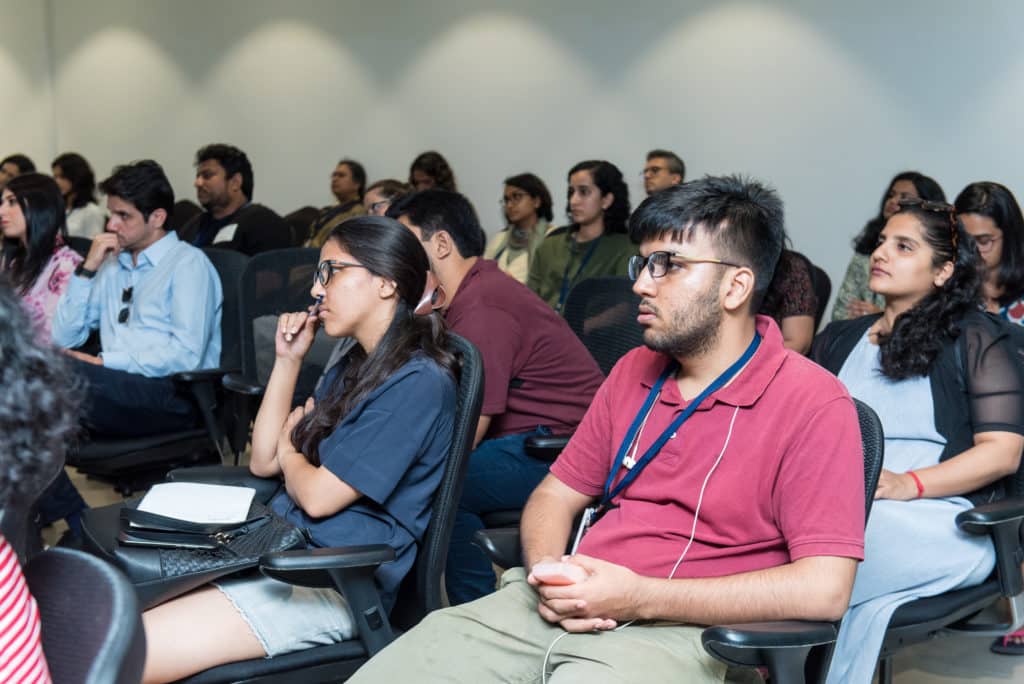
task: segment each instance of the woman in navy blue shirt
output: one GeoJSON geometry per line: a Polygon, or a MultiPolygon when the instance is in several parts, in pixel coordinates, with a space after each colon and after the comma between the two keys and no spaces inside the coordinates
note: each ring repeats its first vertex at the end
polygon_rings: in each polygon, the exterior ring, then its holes
{"type": "MultiPolygon", "coordinates": [[[[384,217],[357,217],[338,225],[322,248],[312,296],[324,298],[317,311],[281,315],[275,336],[276,361],[253,429],[250,471],[261,477],[283,477],[285,488],[270,504],[277,513],[310,531],[315,546],[327,547],[374,543],[386,543],[396,550],[396,561],[383,565],[375,576],[387,608],[393,603],[400,581],[413,564],[417,541],[421,540],[429,520],[431,499],[439,483],[450,443],[456,400],[454,357],[445,350],[445,327],[438,314],[414,315],[424,290],[429,264],[420,242],[398,222],[384,217]],[[320,325],[333,337],[352,337],[358,342],[345,360],[329,372],[316,397],[289,411],[301,363],[320,325]]],[[[253,573],[220,581],[144,613],[148,649],[144,682],[172,681],[226,662],[276,655],[353,637],[352,619],[344,600],[335,590],[294,587],[253,573]]]]}

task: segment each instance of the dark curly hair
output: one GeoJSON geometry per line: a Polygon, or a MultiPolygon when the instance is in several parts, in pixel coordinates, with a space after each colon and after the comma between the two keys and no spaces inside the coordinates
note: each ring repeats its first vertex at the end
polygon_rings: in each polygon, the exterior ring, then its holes
{"type": "Polygon", "coordinates": [[[73,374],[68,369],[62,356],[51,349],[39,347],[32,338],[32,330],[17,298],[8,283],[0,276],[0,385],[3,389],[0,393],[0,503],[16,497],[38,493],[62,466],[65,450],[77,432],[79,423],[77,398],[81,393],[73,374]]]}
{"type": "MultiPolygon", "coordinates": [[[[603,212],[604,233],[627,233],[627,223],[630,213],[628,187],[624,181],[621,171],[612,163],[602,160],[586,160],[578,163],[571,168],[567,175],[567,181],[574,174],[580,171],[586,171],[590,173],[594,183],[600,191],[602,196],[612,193],[614,199],[611,205],[603,212]]],[[[566,213],[571,216],[567,198],[566,213]]]]}
{"type": "Polygon", "coordinates": [[[61,174],[71,183],[71,208],[79,208],[95,202],[96,183],[94,173],[87,160],[79,154],[72,152],[66,152],[55,158],[51,164],[54,174],[59,169],[61,174]]]}
{"type": "Polygon", "coordinates": [[[417,170],[434,179],[434,188],[457,193],[457,186],[455,176],[446,159],[439,153],[435,151],[428,151],[422,153],[415,158],[410,167],[409,174],[409,185],[415,188],[413,172],[417,170]]]}
{"type": "Polygon", "coordinates": [[[896,214],[910,214],[921,223],[925,242],[933,249],[932,265],[937,268],[950,261],[954,262],[954,273],[941,287],[934,290],[909,309],[897,317],[890,333],[879,337],[881,369],[886,377],[897,380],[927,375],[945,343],[959,335],[958,321],[968,312],[979,309],[981,302],[982,262],[977,248],[950,207],[949,212],[924,209],[918,204],[902,204],[896,214]],[[954,230],[957,237],[954,244],[954,230]]]}

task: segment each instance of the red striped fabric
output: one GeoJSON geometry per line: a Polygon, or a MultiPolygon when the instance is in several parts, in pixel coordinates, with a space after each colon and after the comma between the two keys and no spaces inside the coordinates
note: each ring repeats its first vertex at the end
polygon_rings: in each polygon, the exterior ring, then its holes
{"type": "Polygon", "coordinates": [[[0,535],[0,683],[50,684],[51,679],[42,649],[40,637],[40,622],[37,604],[29,592],[16,556],[7,541],[0,535]]]}

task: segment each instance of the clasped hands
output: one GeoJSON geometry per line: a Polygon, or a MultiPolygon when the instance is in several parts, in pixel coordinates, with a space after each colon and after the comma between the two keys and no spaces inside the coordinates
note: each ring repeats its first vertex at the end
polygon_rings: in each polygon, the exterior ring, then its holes
{"type": "MultiPolygon", "coordinates": [[[[625,622],[637,618],[637,599],[643,578],[628,568],[581,554],[570,556],[562,556],[561,560],[581,567],[587,574],[587,580],[573,584],[559,586],[543,584],[530,573],[526,581],[537,590],[539,595],[538,612],[546,621],[559,624],[568,632],[585,632],[610,630],[625,622]]],[[[559,560],[547,557],[537,562],[549,562],[559,560]]]]}

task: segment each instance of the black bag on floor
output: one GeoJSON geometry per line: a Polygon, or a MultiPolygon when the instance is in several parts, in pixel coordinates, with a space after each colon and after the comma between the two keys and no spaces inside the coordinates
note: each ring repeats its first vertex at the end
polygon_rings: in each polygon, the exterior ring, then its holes
{"type": "Polygon", "coordinates": [[[143,610],[181,595],[219,578],[256,567],[261,556],[269,553],[307,547],[309,542],[308,532],[283,519],[262,504],[253,503],[247,520],[237,524],[217,525],[194,523],[125,507],[120,510],[120,529],[117,546],[113,549],[114,560],[136,588],[143,610]]]}

